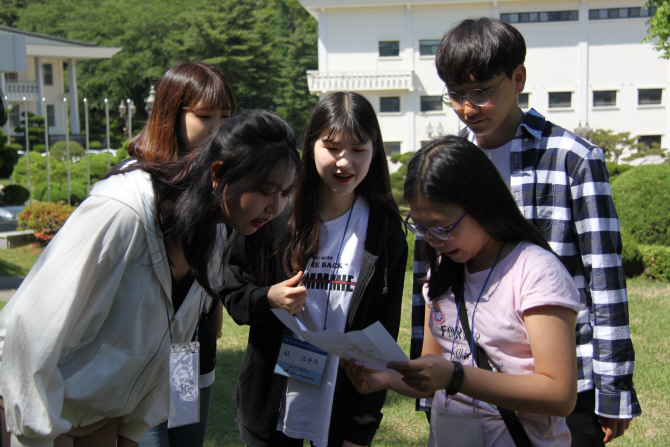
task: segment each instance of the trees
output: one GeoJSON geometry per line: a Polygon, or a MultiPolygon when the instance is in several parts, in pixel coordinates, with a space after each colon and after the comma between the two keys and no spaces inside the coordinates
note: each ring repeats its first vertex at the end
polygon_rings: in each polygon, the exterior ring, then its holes
{"type": "Polygon", "coordinates": [[[616,163],[624,150],[628,149],[632,150],[639,149],[639,145],[634,138],[630,137],[630,132],[626,132],[616,133],[612,130],[598,129],[594,129],[589,132],[588,139],[597,146],[601,148],[605,154],[606,159],[609,159],[616,163]]]}
{"type": "Polygon", "coordinates": [[[643,39],[643,41],[647,41],[653,38],[657,38],[659,39],[655,46],[656,50],[662,53],[661,57],[665,59],[670,59],[670,43],[668,40],[670,36],[670,0],[648,0],[644,7],[657,7],[656,11],[653,17],[650,18],[648,22],[649,26],[648,32],[648,36],[643,39]]]}

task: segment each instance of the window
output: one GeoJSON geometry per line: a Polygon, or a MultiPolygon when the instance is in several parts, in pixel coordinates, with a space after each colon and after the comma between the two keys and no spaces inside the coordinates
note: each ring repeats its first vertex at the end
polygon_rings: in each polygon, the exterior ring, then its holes
{"type": "Polygon", "coordinates": [[[442,105],[441,96],[421,96],[421,103],[420,108],[421,112],[442,111],[442,105]]]}
{"type": "Polygon", "coordinates": [[[380,113],[400,112],[400,97],[380,97],[380,113]]]}
{"type": "Polygon", "coordinates": [[[384,148],[387,156],[389,157],[395,154],[399,154],[401,151],[401,143],[399,142],[384,142],[384,148]]]}
{"type": "Polygon", "coordinates": [[[593,91],[593,106],[597,107],[616,106],[616,100],[617,92],[614,90],[610,90],[606,91],[593,91]]]}
{"type": "Polygon", "coordinates": [[[571,92],[549,92],[549,108],[567,108],[571,107],[571,92]]]}
{"type": "Polygon", "coordinates": [[[545,22],[570,21],[578,21],[579,17],[578,10],[571,10],[567,11],[559,11],[537,12],[513,13],[508,13],[499,15],[501,20],[508,23],[522,23],[545,22]]]}
{"type": "Polygon", "coordinates": [[[379,57],[395,57],[399,56],[399,41],[379,41],[379,57]]]}
{"type": "Polygon", "coordinates": [[[53,65],[51,64],[42,64],[43,78],[43,84],[47,86],[51,86],[54,84],[53,79],[53,65]]]}
{"type": "Polygon", "coordinates": [[[619,19],[629,18],[652,17],[656,11],[656,7],[647,8],[637,7],[631,7],[629,8],[596,9],[589,10],[589,20],[619,19]]]}
{"type": "Polygon", "coordinates": [[[521,109],[528,109],[529,107],[529,93],[521,93],[517,95],[517,99],[518,105],[521,109]]]}
{"type": "Polygon", "coordinates": [[[14,105],[9,114],[9,126],[12,128],[20,127],[21,123],[21,121],[20,110],[19,105],[14,105]]]}
{"type": "Polygon", "coordinates": [[[659,148],[661,144],[661,135],[647,135],[645,136],[639,136],[637,140],[638,143],[641,144],[645,145],[651,149],[652,145],[657,145],[659,148]]]}
{"type": "Polygon", "coordinates": [[[441,41],[439,40],[420,40],[419,43],[420,56],[435,56],[441,41]]]}
{"type": "Polygon", "coordinates": [[[55,105],[48,105],[46,106],[47,118],[47,122],[48,126],[53,127],[55,127],[55,105]]]}
{"type": "Polygon", "coordinates": [[[638,105],[658,105],[662,103],[662,89],[638,89],[638,105]]]}
{"type": "Polygon", "coordinates": [[[18,83],[18,73],[16,72],[6,72],[5,75],[5,81],[8,83],[18,83]]]}

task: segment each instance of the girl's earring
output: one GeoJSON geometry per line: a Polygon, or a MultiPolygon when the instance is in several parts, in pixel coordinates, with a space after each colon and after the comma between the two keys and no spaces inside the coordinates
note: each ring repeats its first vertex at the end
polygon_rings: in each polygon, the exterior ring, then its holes
{"type": "Polygon", "coordinates": [[[216,196],[216,192],[215,188],[212,192],[212,196],[215,197],[216,196]]]}

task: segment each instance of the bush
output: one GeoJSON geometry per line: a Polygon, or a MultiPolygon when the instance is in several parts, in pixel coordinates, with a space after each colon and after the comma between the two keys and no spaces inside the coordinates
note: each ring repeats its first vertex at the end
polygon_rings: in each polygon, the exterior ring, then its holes
{"type": "Polygon", "coordinates": [[[650,245],[670,245],[670,165],[666,164],[646,165],[640,166],[621,174],[616,182],[612,184],[612,195],[621,223],[622,230],[629,232],[638,243],[650,245]]]}
{"type": "Polygon", "coordinates": [[[624,270],[627,277],[634,277],[643,273],[645,269],[643,255],[638,245],[632,237],[631,235],[626,232],[621,232],[622,242],[622,262],[624,270]]]}
{"type": "MultiPolygon", "coordinates": [[[[72,205],[76,205],[82,202],[87,196],[86,189],[86,185],[81,183],[75,182],[71,182],[70,187],[70,202],[72,205]]],[[[59,191],[56,196],[58,200],[64,203],[67,203],[68,199],[67,182],[62,183],[59,191]]],[[[54,189],[52,187],[52,200],[55,193],[54,189]]]]}
{"type": "Polygon", "coordinates": [[[103,144],[99,141],[89,141],[89,149],[97,150],[103,148],[103,144]]]}
{"type": "Polygon", "coordinates": [[[670,282],[670,247],[655,245],[640,246],[645,264],[645,275],[652,280],[670,282]]]}
{"type": "MultiPolygon", "coordinates": [[[[66,160],[66,141],[60,141],[51,146],[50,150],[50,154],[57,160],[62,161],[66,160]]],[[[70,160],[77,160],[85,155],[85,149],[78,143],[74,141],[69,141],[69,152],[70,160]]]]}
{"type": "Polygon", "coordinates": [[[42,243],[46,245],[55,235],[75,209],[74,207],[66,205],[47,203],[37,203],[28,207],[18,216],[20,228],[33,230],[35,237],[42,243]]]}
{"type": "Polygon", "coordinates": [[[607,162],[606,164],[608,169],[609,177],[610,184],[614,182],[618,177],[620,175],[629,170],[633,168],[634,166],[626,164],[619,164],[612,162],[607,162]]]}
{"type": "Polygon", "coordinates": [[[2,203],[4,205],[21,205],[25,203],[30,197],[29,191],[25,188],[19,185],[8,185],[4,187],[3,192],[4,195],[2,203]]]}
{"type": "Polygon", "coordinates": [[[30,148],[31,152],[35,152],[41,154],[46,151],[46,145],[44,144],[36,144],[30,148]]]}
{"type": "Polygon", "coordinates": [[[58,198],[59,192],[61,188],[61,184],[57,182],[51,181],[51,193],[48,198],[47,189],[47,182],[46,181],[38,183],[34,188],[33,191],[33,199],[45,202],[49,201],[52,203],[58,202],[58,198]],[[50,200],[46,199],[50,198],[50,200]]]}

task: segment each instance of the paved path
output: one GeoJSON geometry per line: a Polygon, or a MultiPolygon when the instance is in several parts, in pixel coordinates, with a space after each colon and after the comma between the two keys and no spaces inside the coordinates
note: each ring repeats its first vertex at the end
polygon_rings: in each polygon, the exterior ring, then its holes
{"type": "Polygon", "coordinates": [[[23,278],[11,277],[0,277],[0,301],[8,301],[13,295],[22,282],[23,278]]]}

